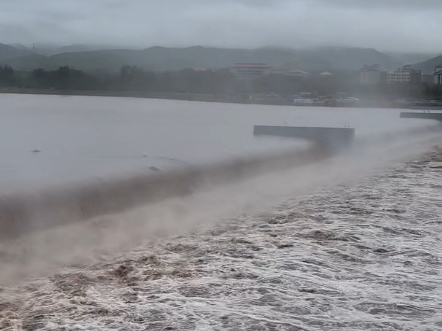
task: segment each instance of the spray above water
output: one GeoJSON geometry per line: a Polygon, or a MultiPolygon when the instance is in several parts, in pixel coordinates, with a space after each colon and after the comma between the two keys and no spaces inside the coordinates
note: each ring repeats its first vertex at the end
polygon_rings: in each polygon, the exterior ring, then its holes
{"type": "MultiPolygon", "coordinates": [[[[165,199],[188,195],[200,190],[204,190],[229,183],[233,183],[265,174],[300,167],[341,155],[354,155],[364,153],[373,148],[384,147],[391,143],[401,143],[408,139],[439,131],[439,125],[426,127],[383,135],[372,139],[357,140],[352,146],[354,132],[342,128],[342,133],[336,129],[327,129],[321,132],[327,140],[325,144],[323,140],[304,150],[293,150],[271,153],[266,155],[246,157],[206,166],[194,167],[152,175],[141,174],[90,182],[25,194],[3,196],[0,201],[0,238],[7,239],[58,226],[79,222],[103,215],[121,212],[140,206],[157,202],[165,199]]],[[[282,129],[287,132],[288,127],[258,127],[259,134],[268,134],[282,129]]],[[[312,136],[316,127],[305,131],[301,129],[301,136],[312,136]]]]}
{"type": "Polygon", "coordinates": [[[284,200],[309,193],[313,190],[366,176],[378,169],[419,155],[438,142],[441,136],[438,124],[416,129],[403,131],[372,139],[367,138],[356,140],[351,148],[337,154],[317,145],[303,151],[280,153],[231,161],[205,167],[184,169],[178,172],[149,177],[138,176],[95,183],[90,185],[34,196],[21,197],[20,203],[10,200],[3,200],[3,211],[12,210],[7,219],[13,223],[2,222],[3,234],[9,232],[12,237],[3,237],[0,249],[2,253],[0,281],[7,282],[31,275],[45,274],[61,266],[72,263],[93,263],[96,258],[108,254],[121,254],[124,249],[131,249],[139,243],[189,231],[197,227],[211,226],[217,222],[244,213],[250,214],[259,213],[284,200]],[[11,241],[10,239],[28,233],[25,237],[11,241]],[[22,216],[27,223],[19,223],[22,216]],[[19,227],[14,225],[14,220],[18,220],[19,227]]]}

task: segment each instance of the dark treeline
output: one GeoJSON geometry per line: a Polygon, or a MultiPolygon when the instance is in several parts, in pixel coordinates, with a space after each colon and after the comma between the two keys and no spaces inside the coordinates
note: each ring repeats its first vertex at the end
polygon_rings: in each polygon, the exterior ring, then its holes
{"type": "Polygon", "coordinates": [[[67,89],[82,90],[99,89],[102,85],[99,79],[93,76],[87,74],[79,70],[72,69],[67,66],[58,68],[58,70],[50,71],[46,71],[42,69],[36,69],[29,75],[25,81],[25,86],[33,88],[46,88],[67,89]]]}
{"type": "Polygon", "coordinates": [[[9,66],[0,66],[0,86],[11,86],[15,85],[15,77],[13,68],[9,66]]]}
{"type": "Polygon", "coordinates": [[[135,66],[123,66],[118,73],[108,74],[88,73],[65,66],[52,70],[35,69],[31,72],[17,72],[10,66],[0,66],[0,87],[12,87],[40,89],[91,91],[128,91],[224,95],[244,93],[244,92],[262,94],[274,93],[284,96],[288,96],[302,92],[315,92],[321,95],[331,95],[338,92],[347,92],[360,96],[375,98],[381,96],[392,98],[425,98],[442,99],[442,88],[436,85],[424,84],[413,85],[405,84],[382,84],[375,86],[365,87],[359,86],[357,73],[345,72],[337,73],[333,76],[322,77],[316,76],[305,78],[273,74],[259,77],[246,86],[242,83],[236,80],[234,75],[227,69],[198,71],[191,69],[169,72],[159,72],[145,71],[135,66]]]}
{"type": "Polygon", "coordinates": [[[113,91],[113,90],[179,93],[221,94],[228,93],[234,88],[235,78],[228,70],[217,70],[197,71],[189,69],[173,72],[152,72],[144,71],[135,66],[123,66],[118,74],[95,74],[87,73],[64,66],[56,70],[49,71],[41,69],[36,69],[29,73],[15,72],[10,66],[0,67],[0,86],[35,88],[39,89],[73,90],[105,90],[113,91]]]}
{"type": "Polygon", "coordinates": [[[186,93],[217,94],[222,94],[229,93],[234,86],[235,78],[227,69],[215,70],[198,71],[190,69],[185,69],[180,71],[168,72],[146,72],[135,66],[123,66],[120,70],[117,80],[110,83],[111,87],[119,89],[132,90],[139,90],[155,92],[186,93]]]}

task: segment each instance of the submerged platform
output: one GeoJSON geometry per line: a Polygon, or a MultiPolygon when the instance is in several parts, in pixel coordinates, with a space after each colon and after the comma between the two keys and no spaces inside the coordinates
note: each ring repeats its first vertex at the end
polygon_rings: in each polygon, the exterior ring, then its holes
{"type": "Polygon", "coordinates": [[[353,128],[318,127],[301,127],[279,126],[274,126],[254,125],[254,136],[269,136],[282,137],[297,138],[316,142],[332,148],[338,148],[347,146],[353,142],[355,137],[355,129],[353,128]]]}
{"type": "Polygon", "coordinates": [[[401,112],[400,114],[400,118],[405,118],[422,119],[442,121],[442,112],[437,112],[433,113],[427,112],[401,112]]]}

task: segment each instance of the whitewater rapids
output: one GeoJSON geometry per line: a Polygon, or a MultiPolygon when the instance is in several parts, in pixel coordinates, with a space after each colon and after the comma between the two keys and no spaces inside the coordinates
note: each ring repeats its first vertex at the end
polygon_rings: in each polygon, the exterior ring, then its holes
{"type": "MultiPolygon", "coordinates": [[[[166,237],[147,243],[140,238],[132,238],[138,246],[115,257],[88,264],[87,258],[41,278],[15,284],[5,284],[0,290],[0,329],[9,330],[300,330],[442,330],[442,227],[441,172],[442,152],[437,150],[421,157],[408,160],[346,184],[332,185],[310,194],[291,199],[258,214],[247,212],[240,216],[172,238],[166,237]]],[[[21,254],[2,247],[0,258],[3,273],[8,263],[21,254]]],[[[185,216],[186,211],[177,207],[176,213],[185,216]]]]}

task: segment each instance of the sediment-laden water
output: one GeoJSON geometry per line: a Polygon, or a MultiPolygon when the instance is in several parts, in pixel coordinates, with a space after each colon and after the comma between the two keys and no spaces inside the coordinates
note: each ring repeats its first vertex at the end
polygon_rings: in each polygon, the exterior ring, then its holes
{"type": "Polygon", "coordinates": [[[173,238],[164,238],[121,254],[118,258],[106,258],[101,262],[79,265],[49,274],[45,277],[2,287],[0,291],[0,329],[12,330],[211,330],[442,330],[442,165],[442,152],[438,150],[417,159],[402,163],[351,183],[334,186],[285,202],[258,215],[247,213],[205,229],[173,238]]]}
{"type": "Polygon", "coordinates": [[[251,181],[160,203],[123,214],[102,216],[92,221],[49,230],[12,241],[0,241],[0,330],[418,330],[442,330],[441,192],[442,152],[438,151],[413,159],[435,141],[441,142],[437,132],[411,134],[416,128],[426,131],[431,122],[400,120],[398,110],[301,108],[233,105],[134,99],[1,95],[0,191],[35,190],[44,186],[135,171],[149,172],[151,168],[165,170],[190,164],[198,164],[282,149],[305,147],[303,143],[280,140],[255,139],[252,134],[253,124],[312,126],[353,126],[357,135],[378,141],[361,152],[301,169],[271,174],[251,181]],[[399,131],[405,135],[386,138],[385,134],[399,131]],[[412,161],[393,163],[411,157],[412,161]]]}
{"type": "Polygon", "coordinates": [[[324,126],[341,127],[347,126],[355,128],[357,137],[375,136],[389,132],[424,126],[433,122],[424,120],[416,121],[399,118],[400,109],[367,109],[242,105],[146,99],[0,94],[0,193],[8,193],[13,190],[39,189],[43,186],[63,184],[67,182],[122,174],[138,171],[149,173],[153,167],[163,170],[189,165],[196,165],[290,148],[304,148],[303,142],[266,137],[258,138],[253,136],[253,125],[324,126]]]}

